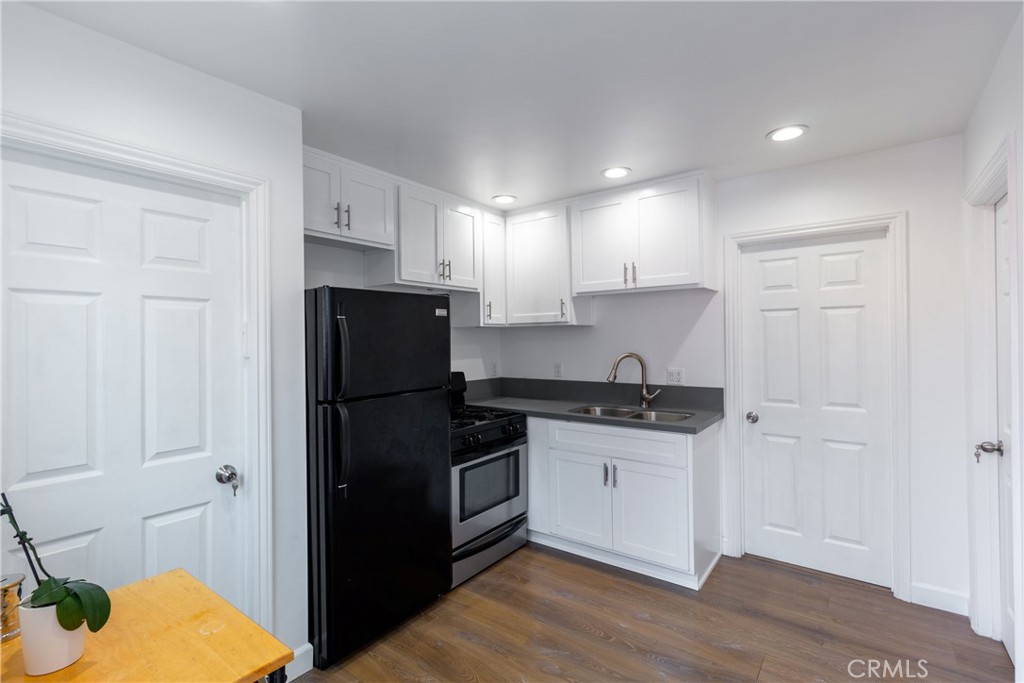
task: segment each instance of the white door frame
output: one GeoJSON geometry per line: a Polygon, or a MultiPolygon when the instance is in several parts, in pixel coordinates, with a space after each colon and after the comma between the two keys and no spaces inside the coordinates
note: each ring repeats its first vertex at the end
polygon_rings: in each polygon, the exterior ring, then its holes
{"type": "MultiPolygon", "coordinates": [[[[21,150],[235,197],[240,201],[243,282],[242,286],[244,341],[246,358],[244,394],[246,398],[243,453],[248,457],[244,473],[246,493],[242,510],[245,518],[244,561],[243,611],[265,628],[270,629],[273,623],[273,568],[270,383],[269,230],[268,182],[263,179],[68,129],[37,120],[3,113],[0,138],[3,148],[21,150]]],[[[4,313],[0,299],[0,320],[4,313]]]]}
{"type": "MultiPolygon", "coordinates": [[[[1024,527],[1024,511],[1022,507],[1022,431],[1024,425],[1024,319],[1021,309],[1024,299],[1021,266],[1024,261],[1022,223],[1021,171],[1018,160],[1019,143],[1015,132],[1005,140],[965,193],[964,199],[967,204],[967,273],[990,272],[995,245],[989,228],[994,225],[996,201],[1007,194],[1010,245],[1009,263],[1011,283],[1011,407],[1014,447],[1007,456],[1013,458],[1013,518],[1018,534],[1024,527]]],[[[968,464],[968,478],[971,586],[969,613],[973,629],[982,635],[1001,639],[1000,606],[1001,602],[999,554],[997,460],[984,457],[981,462],[968,464]]],[[[966,302],[967,384],[967,441],[963,446],[969,458],[975,446],[997,424],[992,346],[995,328],[993,303],[995,294],[993,279],[968,277],[966,302]]],[[[1013,554],[1016,662],[1021,662],[1024,651],[1024,580],[1022,573],[1024,551],[1018,543],[1013,554]]]]}
{"type": "Polygon", "coordinates": [[[742,339],[744,335],[742,315],[740,258],[744,248],[811,238],[847,236],[854,240],[865,233],[884,232],[890,273],[890,301],[889,310],[892,356],[891,411],[893,566],[893,593],[899,598],[909,601],[911,594],[910,569],[910,530],[909,379],[906,236],[906,213],[896,213],[845,220],[764,230],[725,237],[725,285],[726,365],[723,476],[723,553],[738,557],[744,553],[743,462],[742,416],[745,412],[743,401],[742,339]]]}

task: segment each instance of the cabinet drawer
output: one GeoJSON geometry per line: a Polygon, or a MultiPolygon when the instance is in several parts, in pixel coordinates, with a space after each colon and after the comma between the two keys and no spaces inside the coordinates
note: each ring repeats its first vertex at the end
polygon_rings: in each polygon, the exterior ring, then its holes
{"type": "Polygon", "coordinates": [[[549,447],[566,451],[577,452],[683,468],[687,467],[692,447],[692,437],[688,435],[662,431],[552,420],[549,424],[549,447]]]}

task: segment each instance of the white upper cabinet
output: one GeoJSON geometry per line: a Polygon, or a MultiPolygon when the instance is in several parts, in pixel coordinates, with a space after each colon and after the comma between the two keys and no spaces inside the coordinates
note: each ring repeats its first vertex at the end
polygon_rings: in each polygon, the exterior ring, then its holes
{"type": "Polygon", "coordinates": [[[628,286],[630,273],[628,263],[633,246],[631,237],[635,230],[635,200],[629,193],[588,199],[575,202],[572,208],[572,254],[575,292],[580,293],[597,291],[620,290],[628,286]]]}
{"type": "Polygon", "coordinates": [[[446,261],[445,276],[449,285],[477,290],[481,288],[482,280],[483,239],[483,218],[480,210],[452,200],[446,200],[444,207],[444,253],[446,261]]]}
{"type": "Polygon", "coordinates": [[[396,253],[368,253],[366,257],[366,282],[368,286],[405,285],[472,291],[479,291],[482,282],[483,226],[482,211],[453,197],[418,186],[400,185],[398,189],[398,236],[396,253]]]}
{"type": "Polygon", "coordinates": [[[506,243],[507,321],[508,325],[545,323],[568,324],[589,324],[590,300],[583,302],[578,310],[575,306],[570,293],[569,252],[565,205],[557,205],[506,216],[506,243]]]}
{"type": "Polygon", "coordinates": [[[400,234],[398,248],[399,278],[404,281],[428,284],[440,284],[447,279],[446,260],[444,253],[444,200],[441,194],[403,186],[399,190],[399,226],[400,234]]]}
{"type": "Polygon", "coordinates": [[[395,182],[389,178],[354,167],[328,154],[307,148],[304,152],[303,179],[305,233],[312,236],[349,243],[367,248],[393,248],[395,241],[395,182]]]}
{"type": "Polygon", "coordinates": [[[505,325],[507,321],[506,312],[506,247],[505,218],[486,212],[483,217],[483,268],[482,321],[483,325],[505,325]]]}
{"type": "Polygon", "coordinates": [[[716,289],[715,241],[710,233],[710,181],[706,176],[696,175],[581,199],[573,203],[571,211],[573,286],[573,294],[698,287],[716,289]]]}

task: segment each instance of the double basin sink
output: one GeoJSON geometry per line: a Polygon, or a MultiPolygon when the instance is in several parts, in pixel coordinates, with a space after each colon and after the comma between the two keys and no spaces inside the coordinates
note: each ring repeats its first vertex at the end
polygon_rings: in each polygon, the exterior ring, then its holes
{"type": "Polygon", "coordinates": [[[590,405],[570,409],[569,412],[578,414],[603,417],[610,417],[631,419],[652,422],[680,422],[693,417],[693,413],[684,412],[630,408],[626,407],[615,407],[590,405]]]}

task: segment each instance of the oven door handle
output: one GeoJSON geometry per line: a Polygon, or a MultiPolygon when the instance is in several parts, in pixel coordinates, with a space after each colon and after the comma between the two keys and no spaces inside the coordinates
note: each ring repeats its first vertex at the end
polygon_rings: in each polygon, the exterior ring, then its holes
{"type": "Polygon", "coordinates": [[[500,543],[515,534],[527,524],[527,518],[525,515],[521,517],[495,529],[485,535],[454,551],[452,557],[453,563],[484,551],[500,543]]]}
{"type": "Polygon", "coordinates": [[[527,444],[528,438],[527,434],[523,434],[512,441],[506,441],[487,448],[475,449],[452,458],[453,468],[458,469],[464,465],[471,463],[477,463],[484,459],[494,455],[503,453],[514,450],[527,444]]]}

